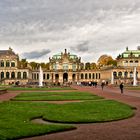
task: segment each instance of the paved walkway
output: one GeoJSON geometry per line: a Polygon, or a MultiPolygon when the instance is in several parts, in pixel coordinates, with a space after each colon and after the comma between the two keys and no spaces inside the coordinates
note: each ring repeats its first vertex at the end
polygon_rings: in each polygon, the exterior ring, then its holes
{"type": "MultiPolygon", "coordinates": [[[[77,129],[75,130],[57,133],[46,135],[29,138],[23,139],[24,140],[140,140],[140,93],[137,91],[131,91],[125,90],[123,95],[120,93],[119,89],[115,88],[104,88],[103,92],[100,88],[87,87],[73,86],[76,88],[80,91],[88,91],[97,95],[105,97],[107,99],[112,99],[126,103],[137,108],[137,110],[135,110],[135,116],[131,118],[119,121],[110,122],[102,123],[86,124],[80,125],[76,125],[77,127],[77,129]]],[[[11,98],[12,98],[18,94],[18,92],[12,91],[9,95],[9,93],[1,95],[0,96],[0,100],[8,100],[11,98]]]]}

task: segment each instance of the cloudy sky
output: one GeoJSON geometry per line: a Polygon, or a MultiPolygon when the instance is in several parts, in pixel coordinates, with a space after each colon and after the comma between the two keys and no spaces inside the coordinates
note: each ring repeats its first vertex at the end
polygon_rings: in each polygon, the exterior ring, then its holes
{"type": "Polygon", "coordinates": [[[26,58],[30,61],[39,61],[48,62],[48,57],[50,57],[54,54],[61,52],[66,48],[72,53],[82,57],[82,61],[87,62],[96,62],[100,55],[105,54],[111,55],[115,58],[118,54],[124,51],[127,45],[131,49],[136,49],[139,44],[140,46],[140,0],[0,0],[0,49],[8,49],[10,45],[14,50],[17,53],[23,58],[26,58]]]}

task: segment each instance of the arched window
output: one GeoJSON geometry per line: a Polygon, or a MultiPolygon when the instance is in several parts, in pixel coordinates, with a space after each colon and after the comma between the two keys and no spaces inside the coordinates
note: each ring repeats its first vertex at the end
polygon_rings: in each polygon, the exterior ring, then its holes
{"type": "Polygon", "coordinates": [[[1,72],[1,79],[5,78],[4,77],[4,72],[1,72]]]}
{"type": "Polygon", "coordinates": [[[89,73],[89,79],[91,79],[91,73],[89,73]]]}
{"type": "Polygon", "coordinates": [[[98,79],[98,74],[96,72],[96,79],[98,79]]]}
{"type": "Polygon", "coordinates": [[[4,67],[4,61],[1,61],[1,67],[4,67]]]}
{"type": "Polygon", "coordinates": [[[48,75],[47,73],[47,79],[51,78],[50,77],[49,73],[48,75]]]}
{"type": "Polygon", "coordinates": [[[95,77],[94,72],[92,75],[92,79],[96,78],[95,77]]]}
{"type": "Polygon", "coordinates": [[[126,77],[128,77],[128,72],[126,70],[124,73],[125,78],[126,77]]]}
{"type": "Polygon", "coordinates": [[[87,79],[87,72],[85,75],[85,79],[87,79]]]}
{"type": "Polygon", "coordinates": [[[17,78],[20,79],[21,79],[21,72],[18,72],[17,74],[17,78]]]}
{"type": "Polygon", "coordinates": [[[11,62],[11,67],[15,67],[15,62],[11,62]]]}
{"type": "Polygon", "coordinates": [[[122,72],[119,72],[118,75],[120,77],[122,77],[122,72]]]}
{"type": "Polygon", "coordinates": [[[10,67],[10,62],[8,61],[6,61],[6,67],[10,67]]]}
{"type": "Polygon", "coordinates": [[[117,77],[117,72],[115,70],[113,73],[114,77],[117,77]]]}
{"type": "Polygon", "coordinates": [[[11,78],[14,79],[15,77],[15,72],[12,72],[11,74],[11,78]]]}
{"type": "Polygon", "coordinates": [[[35,81],[37,77],[36,76],[36,72],[34,75],[34,76],[35,81]]]}
{"type": "Polygon", "coordinates": [[[39,79],[39,74],[37,72],[37,79],[39,79]]]}
{"type": "Polygon", "coordinates": [[[43,79],[46,79],[46,74],[44,72],[43,77],[43,79]]]}
{"type": "Polygon", "coordinates": [[[99,74],[99,80],[100,78],[100,72],[99,74]]]}
{"type": "Polygon", "coordinates": [[[81,77],[81,79],[84,79],[84,76],[82,72],[81,77]]]}
{"type": "Polygon", "coordinates": [[[27,79],[27,72],[23,72],[23,79],[27,79]]]}
{"type": "Polygon", "coordinates": [[[6,72],[6,77],[8,80],[10,75],[9,72],[6,72]]]}

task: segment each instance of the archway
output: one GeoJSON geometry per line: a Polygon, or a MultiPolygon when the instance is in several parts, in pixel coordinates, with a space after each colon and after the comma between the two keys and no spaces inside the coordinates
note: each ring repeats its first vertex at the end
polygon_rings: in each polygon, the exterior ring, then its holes
{"type": "Polygon", "coordinates": [[[75,82],[76,78],[76,74],[73,74],[72,77],[72,81],[75,82]]]}
{"type": "Polygon", "coordinates": [[[69,74],[65,73],[63,75],[63,82],[68,82],[68,75],[69,74]]]}
{"type": "Polygon", "coordinates": [[[59,74],[55,74],[55,82],[58,83],[59,81],[59,74]]]}

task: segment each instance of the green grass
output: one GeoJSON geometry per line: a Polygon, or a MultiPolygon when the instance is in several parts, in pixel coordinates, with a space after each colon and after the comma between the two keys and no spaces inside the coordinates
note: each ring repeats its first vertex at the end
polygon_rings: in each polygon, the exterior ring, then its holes
{"type": "Polygon", "coordinates": [[[45,87],[41,88],[37,87],[39,88],[35,88],[21,87],[11,87],[6,89],[11,90],[26,90],[24,91],[29,90],[30,91],[35,90],[39,91],[48,90],[76,90],[70,87],[61,87],[63,88],[59,87],[55,87],[47,88],[45,87]]]}
{"type": "Polygon", "coordinates": [[[21,93],[21,94],[17,96],[13,99],[11,100],[28,101],[37,100],[37,101],[41,100],[52,101],[73,100],[93,100],[102,99],[102,97],[97,96],[87,92],[29,92],[27,93],[21,93]]]}
{"type": "Polygon", "coordinates": [[[56,124],[35,124],[30,121],[31,119],[36,118],[42,117],[44,120],[48,120],[53,122],[70,123],[86,123],[99,122],[103,122],[117,120],[127,118],[133,115],[133,111],[130,106],[115,101],[109,100],[102,100],[98,101],[89,101],[78,103],[70,103],[61,105],[55,104],[44,103],[40,102],[41,103],[25,102],[6,102],[0,103],[0,140],[15,139],[19,138],[32,136],[61,131],[65,130],[74,129],[75,127],[67,124],[67,125],[60,124],[54,125],[56,124]]]}
{"type": "Polygon", "coordinates": [[[49,124],[45,125],[39,124],[32,124],[30,120],[35,117],[41,116],[45,114],[46,114],[46,112],[48,104],[42,104],[24,103],[5,102],[4,103],[0,103],[0,140],[15,139],[23,137],[39,135],[55,132],[67,130],[75,128],[74,126],[68,125],[55,125],[49,124]]]}

